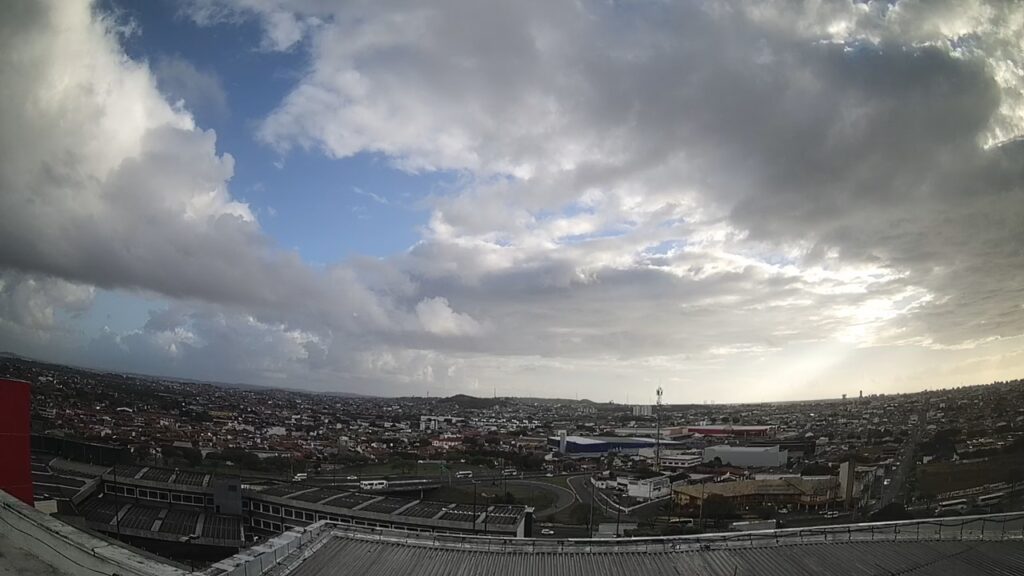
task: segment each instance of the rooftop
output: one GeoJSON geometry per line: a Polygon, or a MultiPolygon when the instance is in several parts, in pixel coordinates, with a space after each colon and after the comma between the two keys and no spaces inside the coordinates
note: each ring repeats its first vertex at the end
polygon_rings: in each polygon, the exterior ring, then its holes
{"type": "Polygon", "coordinates": [[[740,446],[718,445],[708,446],[705,450],[713,451],[734,452],[740,453],[744,452],[753,453],[758,453],[777,452],[781,449],[778,445],[764,446],[740,446]]]}
{"type": "Polygon", "coordinates": [[[681,486],[674,490],[678,493],[682,493],[692,497],[704,497],[716,494],[729,497],[759,494],[825,494],[831,489],[835,489],[839,481],[833,477],[818,478],[796,477],[767,480],[741,480],[733,482],[709,483],[681,486]]]}
{"type": "Polygon", "coordinates": [[[391,544],[336,536],[294,570],[292,576],[325,576],[348,573],[366,576],[410,574],[435,574],[544,575],[585,574],[595,576],[642,573],[646,576],[693,574],[730,576],[735,575],[849,574],[896,573],[913,570],[915,575],[968,575],[1002,573],[1008,574],[1024,572],[1024,548],[1017,542],[921,542],[907,543],[893,542],[821,543],[764,549],[718,550],[696,553],[679,552],[567,553],[533,554],[526,552],[472,552],[454,549],[435,549],[424,545],[391,544]]]}
{"type": "Polygon", "coordinates": [[[883,574],[945,575],[1024,574],[1024,550],[1021,533],[1024,514],[984,518],[961,518],[948,523],[904,522],[682,537],[592,540],[519,540],[495,538],[432,536],[397,532],[323,526],[301,535],[305,543],[283,559],[279,569],[291,576],[442,574],[535,575],[586,574],[596,576],[627,574],[662,575],[699,574],[704,576],[822,574],[837,576],[883,574]]]}

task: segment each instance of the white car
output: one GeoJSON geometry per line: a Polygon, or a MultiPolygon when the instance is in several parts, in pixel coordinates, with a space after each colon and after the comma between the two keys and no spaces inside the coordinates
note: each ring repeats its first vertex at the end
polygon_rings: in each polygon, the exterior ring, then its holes
{"type": "Polygon", "coordinates": [[[885,478],[882,484],[887,486],[891,484],[891,479],[889,478],[885,478]]]}
{"type": "Polygon", "coordinates": [[[353,475],[351,475],[346,477],[346,480],[358,480],[358,477],[353,475]]]}
{"type": "Polygon", "coordinates": [[[553,530],[546,528],[545,528],[541,530],[541,534],[544,535],[554,535],[555,532],[553,530]]]}
{"type": "Polygon", "coordinates": [[[552,477],[555,476],[551,473],[548,473],[547,472],[546,477],[552,477]]]}
{"type": "Polygon", "coordinates": [[[827,518],[836,518],[840,516],[840,513],[837,511],[830,511],[825,514],[826,519],[827,518]]]}

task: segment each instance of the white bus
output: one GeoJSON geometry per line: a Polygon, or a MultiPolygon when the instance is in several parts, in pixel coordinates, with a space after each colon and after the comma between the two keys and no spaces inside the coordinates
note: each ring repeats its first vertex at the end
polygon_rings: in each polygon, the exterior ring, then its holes
{"type": "Polygon", "coordinates": [[[999,503],[1006,497],[1006,493],[1001,492],[991,494],[977,497],[977,506],[990,506],[999,503]]]}
{"type": "Polygon", "coordinates": [[[471,471],[460,471],[456,473],[456,478],[463,479],[468,478],[472,478],[473,476],[473,472],[471,471]]]}
{"type": "Polygon", "coordinates": [[[966,499],[957,499],[941,502],[938,504],[936,512],[939,513],[954,511],[961,513],[968,511],[968,504],[966,499]]]}
{"type": "Polygon", "coordinates": [[[388,482],[385,480],[370,480],[368,481],[360,481],[359,485],[361,490],[377,490],[386,489],[388,486],[388,482]]]}

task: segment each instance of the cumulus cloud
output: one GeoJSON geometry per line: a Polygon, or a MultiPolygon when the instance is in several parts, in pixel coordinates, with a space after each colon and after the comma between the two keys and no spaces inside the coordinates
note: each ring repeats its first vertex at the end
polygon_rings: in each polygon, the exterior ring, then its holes
{"type": "Polygon", "coordinates": [[[430,333],[445,336],[462,336],[478,334],[481,330],[479,323],[467,314],[461,314],[452,310],[447,299],[442,297],[426,298],[419,302],[415,308],[417,316],[424,329],[430,333]]]}
{"type": "Polygon", "coordinates": [[[159,88],[171,102],[180,102],[191,111],[215,120],[221,120],[229,114],[226,91],[220,78],[216,73],[197,69],[193,64],[178,56],[163,56],[156,59],[154,70],[159,88]]]}
{"type": "MultiPolygon", "coordinates": [[[[625,5],[521,3],[497,8],[476,3],[402,4],[353,3],[339,8],[314,3],[290,5],[295,12],[326,23],[311,34],[313,60],[308,73],[263,124],[259,135],[272,146],[315,148],[338,158],[369,150],[385,153],[399,166],[412,171],[447,169],[471,173],[476,180],[462,193],[439,201],[425,253],[449,250],[474,260],[447,259],[445,270],[466,277],[546,259],[575,262],[575,274],[604,268],[646,270],[636,252],[673,239],[691,245],[695,228],[724,219],[743,240],[717,250],[790,252],[798,268],[876,266],[896,273],[872,289],[933,295],[899,316],[913,316],[902,329],[919,337],[950,342],[994,333],[1007,337],[1021,332],[1020,307],[989,308],[987,293],[995,289],[1012,299],[1024,264],[1010,247],[1020,242],[1020,146],[1010,140],[1021,133],[1019,11],[1002,3],[909,3],[802,3],[625,5]],[[972,280],[951,272],[964,266],[985,270],[972,280]],[[983,322],[964,322],[954,308],[983,322]],[[674,235],[656,232],[683,222],[674,235]]],[[[238,7],[259,16],[286,4],[238,7]]],[[[704,261],[705,273],[720,263],[704,261]]]]}
{"type": "Polygon", "coordinates": [[[56,278],[23,274],[9,270],[0,272],[0,323],[6,324],[8,328],[22,330],[35,337],[46,338],[50,332],[60,328],[58,318],[60,314],[74,315],[83,313],[91,307],[96,290],[92,287],[67,282],[56,278]]]}
{"type": "Polygon", "coordinates": [[[395,391],[486,386],[566,393],[579,384],[614,390],[624,381],[647,385],[659,378],[688,390],[714,378],[743,384],[757,397],[809,394],[865,358],[904,375],[887,377],[893,386],[924,381],[915,370],[953,349],[962,367],[974,348],[1004,370],[1021,363],[1004,348],[1024,331],[1024,214],[1022,50],[1024,11],[1014,4],[991,2],[548,3],[195,0],[183,8],[198,24],[217,27],[255,18],[265,30],[264,50],[309,50],[309,65],[294,87],[257,127],[256,138],[283,155],[301,148],[339,159],[370,151],[405,171],[458,173],[458,188],[431,199],[431,220],[408,252],[386,259],[353,258],[318,270],[273,245],[248,207],[229,193],[233,161],[187,111],[202,96],[175,95],[159,72],[124,57],[110,21],[81,4],[16,4],[3,25],[3,79],[0,113],[0,266],[77,285],[158,292],[174,302],[133,334],[108,334],[95,342],[97,358],[145,358],[151,366],[201,366],[224,377],[317,382],[318,387],[391,385],[395,391]],[[763,361],[777,368],[768,387],[763,361]]]}

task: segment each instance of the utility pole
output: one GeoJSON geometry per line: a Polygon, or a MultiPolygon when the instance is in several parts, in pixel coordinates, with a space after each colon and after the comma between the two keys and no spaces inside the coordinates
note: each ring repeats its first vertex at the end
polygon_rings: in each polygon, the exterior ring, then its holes
{"type": "Polygon", "coordinates": [[[663,390],[661,386],[659,386],[656,393],[657,395],[656,416],[657,426],[656,438],[655,457],[655,471],[659,473],[661,472],[661,459],[660,455],[661,435],[661,413],[663,390]]]}
{"type": "Polygon", "coordinates": [[[700,529],[703,530],[704,528],[703,516],[703,512],[705,496],[705,483],[703,479],[701,482],[701,499],[699,511],[699,519],[700,529]]]}
{"type": "Polygon", "coordinates": [[[473,480],[474,493],[473,504],[473,533],[475,534],[477,530],[476,526],[477,522],[477,488],[478,482],[475,480],[473,480]]]}
{"type": "Polygon", "coordinates": [[[593,537],[593,521],[594,509],[596,504],[595,491],[595,485],[592,475],[589,479],[591,484],[591,502],[589,519],[588,524],[588,529],[590,537],[593,537]]]}
{"type": "Polygon", "coordinates": [[[616,537],[618,538],[620,535],[620,525],[621,509],[621,505],[620,503],[618,507],[617,505],[616,524],[616,537]]]}
{"type": "Polygon", "coordinates": [[[117,491],[120,487],[117,475],[117,464],[115,460],[113,467],[113,473],[115,488],[113,492],[115,507],[115,520],[116,532],[119,539],[121,535],[120,530],[120,521],[119,523],[120,511],[117,495],[117,491]]]}

